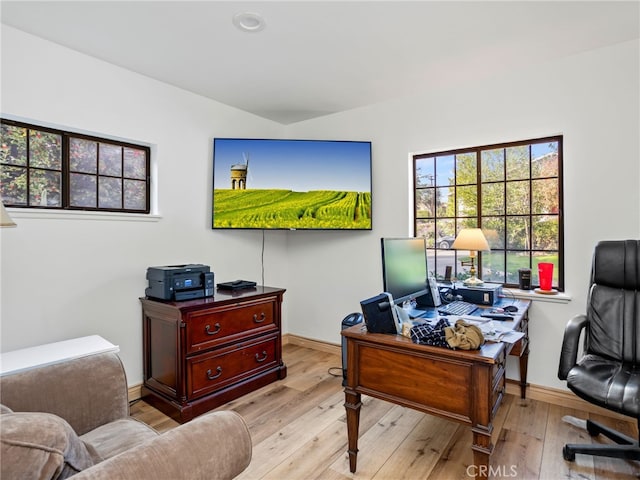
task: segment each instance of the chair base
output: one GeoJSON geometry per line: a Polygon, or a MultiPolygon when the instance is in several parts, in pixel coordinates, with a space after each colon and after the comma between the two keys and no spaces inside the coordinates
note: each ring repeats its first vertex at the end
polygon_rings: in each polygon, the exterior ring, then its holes
{"type": "Polygon", "coordinates": [[[632,460],[640,460],[640,447],[638,441],[619,432],[596,422],[587,419],[587,431],[592,436],[596,436],[602,434],[617,443],[613,445],[595,444],[566,444],[563,449],[563,458],[568,461],[575,461],[575,454],[584,454],[632,460]]]}

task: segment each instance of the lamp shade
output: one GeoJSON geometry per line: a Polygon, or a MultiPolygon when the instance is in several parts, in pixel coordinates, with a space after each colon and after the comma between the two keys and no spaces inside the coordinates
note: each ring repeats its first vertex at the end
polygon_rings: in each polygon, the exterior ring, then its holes
{"type": "Polygon", "coordinates": [[[4,228],[5,227],[17,227],[16,223],[12,220],[5,208],[2,202],[0,202],[0,227],[4,228]]]}
{"type": "Polygon", "coordinates": [[[458,234],[452,246],[453,249],[461,250],[480,251],[487,251],[491,249],[481,229],[479,228],[470,228],[468,229],[462,229],[458,234]]]}

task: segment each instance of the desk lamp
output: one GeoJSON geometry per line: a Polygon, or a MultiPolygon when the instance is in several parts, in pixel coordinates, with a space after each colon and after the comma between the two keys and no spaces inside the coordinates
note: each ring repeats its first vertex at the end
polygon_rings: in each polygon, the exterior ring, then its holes
{"type": "Polygon", "coordinates": [[[2,202],[0,202],[0,227],[4,228],[5,227],[17,227],[16,223],[12,220],[5,208],[2,202]]]}
{"type": "Polygon", "coordinates": [[[470,250],[470,261],[461,261],[461,266],[470,266],[470,277],[462,283],[468,286],[478,286],[483,284],[482,280],[476,277],[475,260],[477,250],[478,251],[486,251],[491,249],[485,237],[480,228],[471,228],[467,229],[462,229],[457,236],[452,246],[453,249],[460,250],[470,250]]]}

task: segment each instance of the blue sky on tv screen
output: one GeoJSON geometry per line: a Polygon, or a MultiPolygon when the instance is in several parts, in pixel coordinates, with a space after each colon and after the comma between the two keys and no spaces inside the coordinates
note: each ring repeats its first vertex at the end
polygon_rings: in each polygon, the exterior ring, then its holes
{"type": "Polygon", "coordinates": [[[247,180],[247,189],[285,189],[297,191],[327,190],[371,192],[371,144],[366,142],[291,140],[225,139],[214,139],[214,189],[225,189],[231,187],[230,174],[231,165],[244,164],[244,153],[249,155],[249,166],[247,180]]]}

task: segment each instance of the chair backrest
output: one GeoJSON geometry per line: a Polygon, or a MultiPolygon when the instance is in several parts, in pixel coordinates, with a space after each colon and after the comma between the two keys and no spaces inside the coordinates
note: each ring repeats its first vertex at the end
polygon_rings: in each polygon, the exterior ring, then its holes
{"type": "Polygon", "coordinates": [[[638,347],[640,337],[640,298],[638,293],[640,285],[640,240],[622,240],[620,241],[600,241],[596,247],[593,258],[590,289],[587,308],[588,326],[585,338],[585,352],[599,355],[637,365],[640,355],[638,347]]]}

